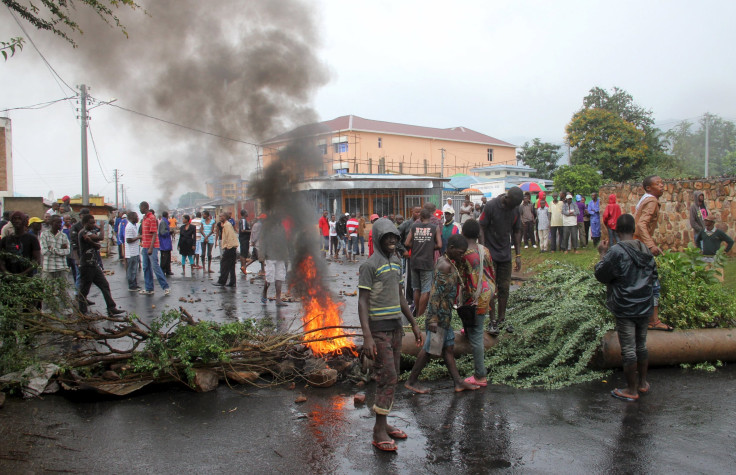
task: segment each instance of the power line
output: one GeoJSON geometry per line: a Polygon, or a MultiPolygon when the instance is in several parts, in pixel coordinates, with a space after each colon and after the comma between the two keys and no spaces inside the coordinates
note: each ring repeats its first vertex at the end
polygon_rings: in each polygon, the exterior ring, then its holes
{"type": "Polygon", "coordinates": [[[54,76],[60,80],[70,91],[75,92],[74,88],[73,88],[67,83],[61,77],[51,65],[48,61],[40,51],[15,14],[8,5],[8,10],[24,34],[37,52],[39,54],[46,65],[52,72],[54,76]]]}
{"type": "Polygon", "coordinates": [[[239,143],[256,146],[260,146],[258,144],[243,140],[229,137],[203,130],[181,124],[147,114],[114,104],[108,104],[110,106],[135,114],[171,125],[207,135],[239,143]]]}
{"type": "Polygon", "coordinates": [[[88,124],[88,128],[90,137],[93,145],[93,147],[95,154],[96,159],[103,177],[108,184],[112,181],[108,179],[105,174],[101,163],[95,141],[92,133],[91,126],[92,125],[88,124]]]}
{"type": "Polygon", "coordinates": [[[76,95],[63,98],[31,105],[27,106],[22,106],[10,108],[5,108],[1,110],[7,111],[18,110],[37,110],[45,108],[65,100],[76,99],[76,95]]]}

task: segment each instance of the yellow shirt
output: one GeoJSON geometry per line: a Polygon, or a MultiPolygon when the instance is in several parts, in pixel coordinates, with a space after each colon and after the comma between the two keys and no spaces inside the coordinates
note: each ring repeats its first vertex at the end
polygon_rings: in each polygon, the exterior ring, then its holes
{"type": "Polygon", "coordinates": [[[225,221],[222,227],[221,248],[225,249],[238,248],[239,242],[232,225],[229,221],[225,221]]]}

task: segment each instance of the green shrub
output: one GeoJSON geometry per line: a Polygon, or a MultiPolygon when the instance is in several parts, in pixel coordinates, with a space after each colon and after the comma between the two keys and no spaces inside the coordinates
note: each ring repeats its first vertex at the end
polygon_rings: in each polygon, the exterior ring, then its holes
{"type": "MultiPolygon", "coordinates": [[[[700,251],[691,246],[682,253],[667,251],[657,258],[658,269],[661,285],[660,311],[659,316],[662,321],[679,329],[726,327],[736,326],[736,295],[725,289],[715,276],[715,270],[702,261],[700,251]]],[[[715,257],[714,268],[722,267],[725,260],[721,249],[715,257]]]]}

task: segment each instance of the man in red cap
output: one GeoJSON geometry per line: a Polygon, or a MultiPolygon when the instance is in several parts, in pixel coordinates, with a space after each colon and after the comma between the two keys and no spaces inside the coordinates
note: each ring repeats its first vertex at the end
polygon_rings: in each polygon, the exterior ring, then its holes
{"type": "Polygon", "coordinates": [[[66,195],[62,197],[62,203],[60,206],[60,213],[63,214],[70,213],[72,210],[70,203],[70,196],[66,195]]]}

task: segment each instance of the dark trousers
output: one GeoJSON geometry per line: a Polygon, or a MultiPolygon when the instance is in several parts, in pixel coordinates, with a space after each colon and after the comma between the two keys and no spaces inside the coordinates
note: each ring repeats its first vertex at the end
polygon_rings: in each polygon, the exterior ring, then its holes
{"type": "Polygon", "coordinates": [[[236,286],[236,280],[235,268],[236,262],[236,248],[230,248],[228,249],[223,249],[222,251],[220,263],[220,276],[218,280],[221,285],[226,285],[236,286]]]}
{"type": "Polygon", "coordinates": [[[523,222],[523,236],[524,246],[529,244],[534,245],[536,244],[535,239],[534,230],[535,232],[534,225],[534,221],[523,222]]]}
{"type": "Polygon", "coordinates": [[[563,227],[559,226],[550,226],[551,237],[550,250],[552,251],[563,250],[561,243],[563,232],[563,227]]]}
{"type": "Polygon", "coordinates": [[[87,296],[92,284],[96,285],[100,290],[105,300],[107,310],[116,308],[116,304],[111,295],[110,288],[108,283],[101,268],[97,266],[83,266],[79,267],[80,285],[78,296],[78,300],[79,310],[83,313],[87,313],[87,296]]]}
{"type": "Polygon", "coordinates": [[[172,275],[171,264],[171,251],[165,251],[161,250],[160,253],[160,266],[165,275],[172,275]]]}

